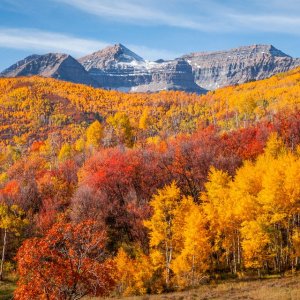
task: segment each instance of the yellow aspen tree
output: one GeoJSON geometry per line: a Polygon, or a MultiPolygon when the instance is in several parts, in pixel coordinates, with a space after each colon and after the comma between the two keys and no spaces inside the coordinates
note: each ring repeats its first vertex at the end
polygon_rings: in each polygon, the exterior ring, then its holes
{"type": "Polygon", "coordinates": [[[174,240],[176,244],[176,255],[183,250],[184,246],[184,230],[187,220],[189,216],[197,206],[191,196],[185,197],[187,196],[183,196],[179,204],[174,213],[173,229],[174,235],[174,240]]]}
{"type": "Polygon", "coordinates": [[[242,168],[238,170],[233,183],[231,191],[231,196],[237,204],[236,211],[244,222],[241,230],[243,242],[242,243],[245,263],[245,267],[261,269],[265,266],[268,268],[273,267],[274,271],[283,272],[293,261],[293,254],[295,251],[293,244],[295,239],[294,233],[299,225],[298,219],[299,209],[298,200],[300,196],[300,190],[299,186],[300,178],[299,172],[300,166],[299,158],[294,154],[287,150],[281,139],[274,133],[269,139],[266,147],[264,153],[257,158],[256,162],[246,162],[242,168]]]}
{"type": "Polygon", "coordinates": [[[235,274],[240,263],[240,249],[239,232],[240,222],[239,218],[235,213],[235,203],[230,195],[231,179],[229,175],[225,172],[212,168],[208,177],[208,181],[205,185],[206,191],[201,197],[203,201],[203,208],[208,220],[210,229],[213,234],[214,246],[213,250],[217,256],[216,265],[225,264],[226,268],[230,267],[235,274]]]}
{"type": "Polygon", "coordinates": [[[206,227],[207,223],[205,216],[200,206],[194,203],[191,205],[192,209],[185,219],[185,223],[181,230],[183,232],[184,246],[179,256],[174,260],[172,268],[176,275],[178,284],[182,287],[193,286],[199,284],[204,273],[209,267],[209,260],[211,252],[210,236],[206,227]]]}
{"type": "Polygon", "coordinates": [[[77,152],[83,152],[83,151],[85,147],[85,140],[82,138],[80,138],[76,140],[75,143],[75,147],[74,147],[77,152]]]}
{"type": "Polygon", "coordinates": [[[88,146],[92,146],[96,148],[100,146],[102,137],[103,137],[103,130],[102,126],[98,120],[96,120],[87,128],[86,133],[87,144],[88,146]]]}
{"type": "Polygon", "coordinates": [[[118,283],[117,288],[119,294],[124,295],[128,295],[128,289],[129,289],[131,285],[132,277],[134,270],[132,261],[123,248],[120,248],[114,260],[116,264],[117,272],[117,279],[118,283]]]}
{"type": "Polygon", "coordinates": [[[242,237],[242,244],[243,252],[244,264],[246,268],[252,268],[257,269],[260,277],[260,272],[264,265],[264,263],[268,261],[271,257],[270,252],[269,254],[270,237],[264,229],[265,227],[266,221],[261,218],[258,220],[247,221],[243,223],[241,231],[242,237]]]}
{"type": "Polygon", "coordinates": [[[58,160],[61,162],[71,158],[72,152],[72,148],[70,144],[68,143],[64,143],[62,146],[58,155],[58,160]]]}
{"type": "Polygon", "coordinates": [[[134,257],[132,258],[125,252],[123,248],[120,248],[116,257],[114,260],[115,261],[118,274],[117,277],[118,285],[117,287],[119,294],[126,296],[133,295],[141,295],[145,294],[150,286],[150,282],[153,272],[151,264],[150,258],[144,254],[138,249],[133,253],[134,257]]]}
{"type": "Polygon", "coordinates": [[[176,212],[180,204],[181,199],[180,190],[174,182],[162,189],[154,196],[150,202],[150,204],[153,209],[153,214],[150,220],[146,221],[145,226],[149,229],[150,243],[150,253],[154,266],[158,269],[164,270],[166,288],[168,289],[170,285],[171,271],[171,265],[174,258],[174,253],[176,253],[176,242],[174,228],[174,220],[176,216],[176,212]]]}
{"type": "Polygon", "coordinates": [[[116,135],[120,142],[125,144],[129,148],[133,146],[133,141],[134,143],[133,136],[133,129],[131,125],[129,117],[124,113],[122,112],[118,112],[113,116],[111,116],[107,119],[107,123],[111,125],[114,129],[116,135]]]}
{"type": "Polygon", "coordinates": [[[142,114],[139,120],[139,129],[143,130],[147,130],[150,124],[149,111],[148,109],[144,109],[142,114]]]}
{"type": "Polygon", "coordinates": [[[21,228],[27,224],[28,224],[28,222],[24,217],[25,214],[23,210],[16,205],[13,205],[9,206],[5,204],[0,204],[0,229],[2,229],[3,233],[3,241],[1,258],[0,271],[0,281],[3,280],[3,272],[5,260],[8,235],[10,233],[14,233],[17,237],[20,233],[21,228]]]}
{"type": "Polygon", "coordinates": [[[300,179],[299,171],[300,166],[299,161],[295,155],[287,151],[285,151],[275,157],[266,157],[268,160],[267,168],[264,174],[262,182],[263,188],[259,195],[259,199],[262,205],[264,213],[268,215],[269,227],[269,231],[272,236],[272,245],[273,253],[275,257],[274,262],[276,271],[283,272],[288,266],[293,252],[292,247],[293,242],[292,239],[293,231],[296,225],[295,221],[299,212],[299,207],[298,203],[300,195],[299,185],[300,179]]]}
{"type": "Polygon", "coordinates": [[[286,153],[287,150],[283,141],[278,135],[277,133],[272,133],[269,138],[266,145],[265,150],[265,154],[273,157],[277,157],[278,155],[286,153]]]}

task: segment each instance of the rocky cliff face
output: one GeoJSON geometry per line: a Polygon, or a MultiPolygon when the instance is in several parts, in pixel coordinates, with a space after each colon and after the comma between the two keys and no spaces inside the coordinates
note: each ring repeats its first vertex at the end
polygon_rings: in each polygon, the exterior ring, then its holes
{"type": "Polygon", "coordinates": [[[287,71],[300,65],[300,59],[295,59],[289,56],[270,45],[255,45],[251,46],[247,46],[225,51],[202,53],[194,53],[181,57],[185,60],[192,66],[195,82],[200,86],[206,89],[211,90],[230,85],[248,82],[252,80],[260,80],[274,75],[278,73],[287,71]]]}
{"type": "Polygon", "coordinates": [[[18,62],[2,72],[0,76],[5,77],[12,77],[27,76],[38,75],[46,77],[50,77],[62,80],[69,81],[76,83],[81,83],[94,86],[98,86],[97,85],[90,76],[81,64],[75,59],[71,56],[66,54],[54,53],[51,53],[43,55],[32,55],[18,62]]]}
{"type": "Polygon", "coordinates": [[[179,60],[154,62],[148,66],[148,72],[151,78],[150,82],[140,85],[135,86],[130,90],[137,92],[154,92],[160,90],[179,90],[189,92],[202,93],[206,93],[207,91],[201,88],[195,83],[193,74],[191,66],[185,61],[181,59],[177,59],[179,60]]]}
{"type": "Polygon", "coordinates": [[[181,90],[191,92],[203,93],[205,91],[195,84],[191,66],[186,61],[182,60],[148,62],[121,44],[117,44],[79,59],[79,61],[85,68],[96,82],[101,86],[108,89],[116,89],[125,91],[144,92],[156,92],[160,90],[181,90]]]}
{"type": "Polygon", "coordinates": [[[78,60],[84,67],[92,78],[102,87],[108,89],[115,89],[127,91],[130,91],[133,86],[135,86],[149,83],[151,80],[151,76],[145,67],[146,63],[143,58],[134,53],[121,44],[117,44],[81,58],[78,60]]]}
{"type": "Polygon", "coordinates": [[[225,51],[192,53],[170,61],[159,60],[154,62],[147,61],[121,44],[117,44],[81,58],[77,61],[69,55],[52,53],[44,55],[32,55],[20,61],[4,71],[0,75],[6,77],[38,75],[74,82],[86,84],[107,89],[114,89],[129,92],[156,92],[162,90],[180,90],[188,92],[204,93],[208,90],[212,90],[222,87],[266,78],[278,73],[287,71],[300,65],[300,59],[294,59],[270,45],[259,45],[247,46],[225,51]]]}

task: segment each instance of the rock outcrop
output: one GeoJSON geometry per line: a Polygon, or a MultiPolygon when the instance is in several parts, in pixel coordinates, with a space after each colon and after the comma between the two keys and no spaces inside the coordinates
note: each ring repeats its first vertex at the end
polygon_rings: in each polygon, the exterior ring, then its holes
{"type": "Polygon", "coordinates": [[[148,71],[151,76],[151,81],[146,84],[135,86],[137,87],[132,87],[131,91],[142,92],[154,92],[160,90],[179,90],[189,92],[202,93],[206,93],[207,91],[201,88],[195,83],[191,66],[184,60],[178,59],[179,60],[154,62],[148,67],[148,71]]]}
{"type": "Polygon", "coordinates": [[[225,86],[243,83],[255,80],[265,79],[278,73],[287,71],[300,65],[300,59],[295,59],[277,49],[271,45],[255,45],[251,46],[246,46],[226,51],[212,52],[202,52],[185,55],[182,58],[188,62],[192,66],[195,82],[200,86],[208,90],[213,90],[225,86]]]}
{"type": "Polygon", "coordinates": [[[72,82],[77,83],[81,83],[97,87],[97,85],[84,68],[78,61],[71,56],[67,54],[55,53],[50,53],[43,55],[33,55],[29,56],[13,65],[7,69],[3,71],[0,75],[2,77],[9,77],[30,76],[37,75],[45,77],[49,77],[72,82]]]}

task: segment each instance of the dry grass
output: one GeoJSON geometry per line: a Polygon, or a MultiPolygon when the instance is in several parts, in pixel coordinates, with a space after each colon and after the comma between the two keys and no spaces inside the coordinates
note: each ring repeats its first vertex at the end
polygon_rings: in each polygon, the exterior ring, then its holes
{"type": "MultiPolygon", "coordinates": [[[[216,300],[240,300],[244,299],[251,300],[300,300],[300,276],[293,276],[295,277],[290,277],[245,281],[226,281],[216,284],[208,284],[192,290],[167,294],[157,295],[148,295],[136,297],[116,298],[110,299],[113,300],[119,299],[128,300],[185,300],[183,299],[192,300],[207,300],[211,299],[216,300]]],[[[15,285],[11,282],[0,282],[0,300],[5,300],[12,299],[12,295],[15,285]]],[[[93,298],[93,300],[100,300],[100,298],[93,298]]]]}
{"type": "MultiPolygon", "coordinates": [[[[157,295],[120,298],[118,299],[131,300],[181,300],[185,299],[190,300],[206,300],[210,299],[219,300],[240,300],[244,299],[251,300],[300,300],[300,276],[296,276],[294,277],[289,277],[273,279],[267,279],[247,281],[227,281],[223,283],[204,285],[196,289],[183,292],[179,292],[167,294],[157,295]]],[[[96,300],[96,298],[92,299],[96,300]]]]}

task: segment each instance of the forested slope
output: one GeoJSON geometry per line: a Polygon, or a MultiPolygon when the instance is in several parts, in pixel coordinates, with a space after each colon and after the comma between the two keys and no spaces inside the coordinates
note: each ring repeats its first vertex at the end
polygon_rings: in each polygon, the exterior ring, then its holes
{"type": "Polygon", "coordinates": [[[300,69],[295,70],[264,80],[218,90],[203,96],[178,92],[164,92],[153,94],[129,94],[95,89],[81,85],[36,77],[0,80],[1,147],[0,158],[0,212],[1,248],[5,247],[4,275],[17,271],[19,278],[15,299],[78,299],[84,295],[131,294],[154,293],[198,285],[203,277],[212,278],[218,274],[237,274],[241,272],[280,273],[299,268],[300,246],[300,115],[300,69]]]}

